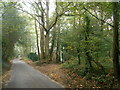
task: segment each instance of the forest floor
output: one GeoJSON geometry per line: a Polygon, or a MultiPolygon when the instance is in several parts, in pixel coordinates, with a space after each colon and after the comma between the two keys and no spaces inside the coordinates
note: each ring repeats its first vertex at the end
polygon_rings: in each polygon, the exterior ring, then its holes
{"type": "Polygon", "coordinates": [[[4,87],[9,81],[10,77],[9,73],[10,71],[11,70],[7,71],[1,76],[1,80],[0,81],[2,81],[1,84],[2,82],[2,87],[4,87]]]}
{"type": "Polygon", "coordinates": [[[36,69],[50,77],[52,79],[63,85],[65,88],[100,88],[96,86],[95,83],[96,82],[91,82],[87,80],[86,79],[81,77],[76,74],[71,72],[70,70],[62,68],[61,64],[43,64],[39,66],[34,62],[30,61],[27,60],[26,62],[30,65],[34,67],[36,69]]]}
{"type": "Polygon", "coordinates": [[[9,82],[10,76],[9,74],[11,70],[12,63],[10,61],[8,65],[7,63],[8,66],[3,69],[2,67],[2,76],[1,74],[0,79],[2,87],[3,87],[9,82]]]}

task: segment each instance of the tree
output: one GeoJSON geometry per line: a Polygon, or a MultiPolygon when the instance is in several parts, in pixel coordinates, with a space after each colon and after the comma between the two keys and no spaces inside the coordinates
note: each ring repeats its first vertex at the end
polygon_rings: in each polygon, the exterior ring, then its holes
{"type": "Polygon", "coordinates": [[[13,56],[14,54],[14,46],[17,41],[21,38],[21,36],[24,32],[25,23],[25,19],[19,16],[18,14],[19,14],[17,10],[17,9],[14,8],[15,3],[10,2],[8,3],[3,3],[4,5],[4,14],[2,14],[2,19],[3,17],[2,24],[2,33],[3,31],[2,38],[2,47],[3,47],[2,49],[3,53],[2,58],[3,56],[3,61],[7,61],[8,59],[9,58],[13,56]]]}
{"type": "Polygon", "coordinates": [[[91,70],[92,66],[91,60],[93,59],[90,54],[90,50],[88,45],[90,45],[89,40],[90,26],[90,20],[88,16],[86,14],[85,19],[86,24],[85,33],[85,48],[86,62],[89,70],[90,68],[91,70]]]}
{"type": "Polygon", "coordinates": [[[118,13],[119,9],[118,8],[120,4],[117,2],[113,2],[113,27],[114,25],[113,30],[113,61],[114,73],[116,77],[120,79],[120,72],[119,59],[119,32],[118,34],[119,26],[119,19],[120,21],[119,16],[119,11],[118,13]]]}
{"type": "Polygon", "coordinates": [[[37,48],[38,54],[38,58],[40,61],[40,52],[38,39],[38,33],[36,19],[35,22],[35,26],[36,38],[37,48]]]}

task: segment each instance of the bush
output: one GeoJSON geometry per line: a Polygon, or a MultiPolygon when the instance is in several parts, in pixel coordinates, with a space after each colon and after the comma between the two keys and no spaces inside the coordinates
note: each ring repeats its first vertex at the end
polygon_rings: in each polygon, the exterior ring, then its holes
{"type": "Polygon", "coordinates": [[[85,69],[85,64],[81,64],[81,65],[78,64],[78,60],[74,59],[70,59],[72,60],[67,61],[61,65],[63,66],[61,67],[68,69],[73,72],[76,73],[81,76],[84,77],[86,74],[87,73],[85,69]]]}
{"type": "Polygon", "coordinates": [[[38,55],[35,53],[29,53],[28,56],[28,58],[32,60],[33,61],[38,61],[38,55]]]}
{"type": "Polygon", "coordinates": [[[3,62],[2,65],[2,71],[0,71],[0,74],[4,74],[5,72],[10,70],[11,66],[11,63],[9,62],[3,62]]]}
{"type": "Polygon", "coordinates": [[[91,85],[95,85],[99,87],[106,88],[112,87],[113,88],[118,88],[120,86],[118,81],[115,78],[113,73],[114,73],[112,68],[111,65],[112,65],[110,61],[109,63],[106,59],[106,63],[105,61],[103,62],[102,61],[99,63],[103,63],[102,64],[103,65],[106,72],[107,73],[102,72],[104,71],[94,63],[92,63],[92,67],[93,66],[91,70],[89,71],[91,72],[88,72],[88,68],[87,68],[85,63],[84,60],[81,60],[81,64],[79,66],[78,61],[76,58],[74,58],[70,60],[63,63],[62,66],[64,68],[68,69],[72,72],[77,74],[83,77],[84,79],[89,81],[90,83],[91,81],[91,85]]]}

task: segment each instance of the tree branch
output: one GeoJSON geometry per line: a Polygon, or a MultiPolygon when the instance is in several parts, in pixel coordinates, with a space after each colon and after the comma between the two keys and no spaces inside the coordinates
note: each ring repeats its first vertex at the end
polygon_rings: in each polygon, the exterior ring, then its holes
{"type": "MultiPolygon", "coordinates": [[[[55,20],[53,24],[51,24],[49,30],[48,28],[48,33],[53,26],[54,28],[54,25],[56,25],[58,18],[62,16],[63,14],[64,16],[65,10],[62,10],[64,11],[60,14],[58,14],[57,10],[58,12],[57,3],[56,1],[56,15],[57,13],[55,20]]],[[[68,7],[71,3],[71,2],[64,8],[64,9],[68,7]]]]}
{"type": "Polygon", "coordinates": [[[22,11],[28,14],[38,22],[45,30],[47,30],[43,24],[41,23],[40,22],[37,18],[36,20],[36,17],[32,14],[27,11],[24,10],[19,8],[15,8],[22,11]]]}
{"type": "Polygon", "coordinates": [[[84,9],[94,17],[99,20],[107,24],[112,27],[115,27],[109,23],[106,22],[106,21],[99,18],[93,14],[86,8],[84,6],[84,9]]]}

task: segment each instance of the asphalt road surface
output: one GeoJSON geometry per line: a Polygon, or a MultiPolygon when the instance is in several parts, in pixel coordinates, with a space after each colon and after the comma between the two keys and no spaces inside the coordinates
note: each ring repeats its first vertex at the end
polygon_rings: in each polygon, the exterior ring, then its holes
{"type": "Polygon", "coordinates": [[[43,74],[37,70],[33,68],[33,67],[18,59],[14,59],[13,62],[12,71],[11,69],[10,76],[11,74],[10,82],[3,88],[63,88],[63,86],[47,77],[47,76],[43,74]]]}

